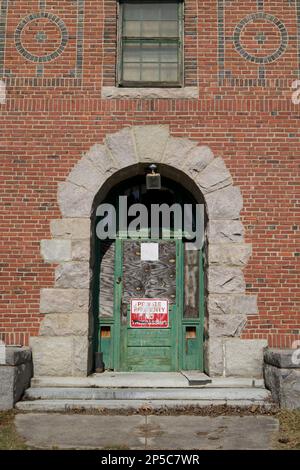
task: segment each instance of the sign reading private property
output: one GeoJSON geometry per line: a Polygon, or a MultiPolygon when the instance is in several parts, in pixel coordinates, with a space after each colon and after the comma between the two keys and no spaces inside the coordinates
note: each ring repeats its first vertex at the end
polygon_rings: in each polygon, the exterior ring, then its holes
{"type": "Polygon", "coordinates": [[[130,302],[130,324],[131,328],[169,328],[169,314],[168,299],[142,299],[132,299],[130,302]]]}

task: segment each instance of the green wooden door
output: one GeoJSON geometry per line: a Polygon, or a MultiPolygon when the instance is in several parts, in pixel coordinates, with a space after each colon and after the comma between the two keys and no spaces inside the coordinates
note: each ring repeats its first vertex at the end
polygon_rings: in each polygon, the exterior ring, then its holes
{"type": "MultiPolygon", "coordinates": [[[[114,295],[112,300],[114,304],[114,316],[110,319],[112,335],[109,339],[104,335],[100,341],[100,348],[105,354],[105,362],[113,365],[113,370],[128,371],[175,371],[184,369],[189,370],[202,370],[203,366],[203,293],[202,259],[198,252],[191,254],[185,252],[184,244],[181,239],[161,240],[155,242],[148,240],[117,239],[115,243],[114,284],[114,295]],[[160,300],[164,303],[168,300],[168,325],[152,327],[147,326],[137,327],[133,326],[131,320],[131,299],[148,299],[154,301],[160,300]],[[142,254],[150,243],[157,255],[157,259],[149,259],[154,254],[142,254]],[[197,275],[192,274],[197,271],[197,275]]],[[[100,325],[108,322],[108,316],[102,323],[100,318],[100,325]]]]}

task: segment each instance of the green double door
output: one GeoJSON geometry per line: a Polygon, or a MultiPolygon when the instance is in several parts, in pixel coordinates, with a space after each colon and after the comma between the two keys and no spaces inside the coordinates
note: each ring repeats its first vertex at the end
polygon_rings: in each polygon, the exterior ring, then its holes
{"type": "Polygon", "coordinates": [[[112,369],[122,371],[158,371],[203,370],[203,298],[204,294],[203,283],[202,252],[188,251],[184,242],[180,239],[157,240],[127,239],[117,239],[114,243],[113,255],[114,259],[113,314],[109,320],[107,316],[101,319],[101,284],[100,288],[100,349],[104,354],[104,363],[112,369]]]}

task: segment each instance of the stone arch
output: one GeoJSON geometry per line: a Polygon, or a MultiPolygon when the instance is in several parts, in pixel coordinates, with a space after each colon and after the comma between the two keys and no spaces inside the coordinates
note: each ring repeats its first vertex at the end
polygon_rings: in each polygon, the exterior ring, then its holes
{"type": "Polygon", "coordinates": [[[120,173],[130,175],[131,169],[142,163],[158,163],[169,168],[171,173],[194,183],[204,197],[208,219],[206,234],[207,245],[206,260],[207,297],[206,302],[206,333],[207,339],[204,353],[207,372],[212,376],[260,376],[262,365],[262,349],[267,343],[263,340],[249,340],[239,339],[247,320],[247,315],[257,314],[256,296],[245,294],[245,284],[243,270],[251,254],[251,245],[244,242],[244,230],[239,216],[243,204],[240,189],[233,184],[233,180],[222,158],[214,156],[209,147],[200,145],[186,138],[170,137],[168,125],[146,125],[125,128],[106,137],[103,144],[95,144],[79,161],[71,171],[66,180],[58,184],[58,202],[63,218],[50,221],[52,240],[41,240],[41,253],[46,263],[57,263],[54,288],[41,289],[40,312],[46,315],[41,323],[40,336],[31,338],[35,375],[84,376],[91,371],[92,322],[89,318],[90,306],[89,290],[90,278],[90,249],[91,240],[90,217],[94,199],[107,182],[113,184],[115,175],[120,173]]]}

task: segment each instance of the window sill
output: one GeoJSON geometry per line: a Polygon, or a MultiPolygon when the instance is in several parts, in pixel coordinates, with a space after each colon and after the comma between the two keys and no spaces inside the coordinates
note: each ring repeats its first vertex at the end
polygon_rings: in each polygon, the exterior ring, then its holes
{"type": "Polygon", "coordinates": [[[199,98],[198,87],[169,88],[128,88],[106,86],[102,88],[102,99],[113,99],[117,98],[128,99],[195,99],[199,98]]]}

